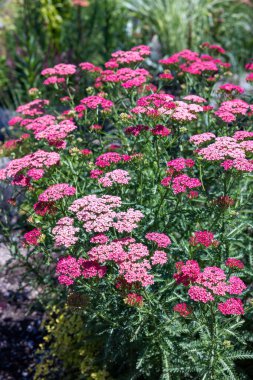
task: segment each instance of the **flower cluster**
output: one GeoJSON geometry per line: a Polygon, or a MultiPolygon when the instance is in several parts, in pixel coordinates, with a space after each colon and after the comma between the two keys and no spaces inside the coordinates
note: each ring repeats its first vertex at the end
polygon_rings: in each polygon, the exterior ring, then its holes
{"type": "Polygon", "coordinates": [[[214,301],[216,296],[236,295],[240,295],[246,289],[246,285],[240,278],[235,276],[231,276],[228,280],[225,273],[221,268],[215,267],[205,267],[201,273],[200,267],[197,261],[193,260],[188,260],[185,264],[182,262],[177,263],[176,267],[178,271],[174,276],[177,283],[181,283],[185,286],[190,286],[188,292],[191,299],[197,302],[207,303],[211,301],[214,301]]]}
{"type": "Polygon", "coordinates": [[[69,247],[73,245],[78,241],[78,236],[77,238],[76,233],[78,233],[80,229],[76,227],[74,227],[74,221],[72,218],[68,217],[64,217],[57,221],[56,226],[52,229],[52,233],[54,236],[55,245],[58,246],[63,246],[68,248],[69,247]]]}
{"type": "Polygon", "coordinates": [[[77,259],[71,256],[67,256],[69,257],[62,258],[58,261],[56,269],[56,274],[58,275],[58,279],[59,283],[64,285],[69,286],[73,284],[75,279],[82,277],[86,279],[89,278],[96,277],[101,278],[105,276],[106,272],[106,266],[100,266],[97,262],[92,262],[83,258],[77,259]]]}
{"type": "MultiPolygon", "coordinates": [[[[147,258],[150,254],[148,249],[143,243],[136,243],[134,239],[130,238],[131,239],[119,239],[116,241],[106,244],[98,245],[87,252],[89,260],[98,262],[102,264],[112,262],[117,264],[119,269],[119,274],[130,284],[138,282],[145,287],[154,283],[153,275],[149,274],[148,271],[151,270],[151,264],[147,258]]],[[[162,263],[160,259],[160,264],[164,264],[167,260],[162,263]]]]}
{"type": "Polygon", "coordinates": [[[216,112],[215,111],[215,115],[216,115],[225,122],[228,123],[235,121],[237,116],[240,115],[246,115],[249,109],[249,104],[244,101],[240,99],[234,99],[227,101],[223,102],[216,112]]]}
{"type": "Polygon", "coordinates": [[[125,303],[130,306],[140,307],[143,306],[143,298],[142,296],[135,293],[129,293],[125,299],[124,300],[125,303]]]}
{"type": "Polygon", "coordinates": [[[114,152],[108,152],[101,155],[96,158],[95,165],[101,168],[109,167],[112,164],[122,162],[126,162],[131,160],[131,156],[127,155],[122,155],[118,153],[114,152]]]}
{"type": "Polygon", "coordinates": [[[35,246],[39,244],[41,235],[41,229],[34,228],[34,229],[24,234],[23,238],[24,240],[24,244],[29,246],[31,245],[35,246]]]}
{"type": "Polygon", "coordinates": [[[199,187],[201,186],[201,182],[200,180],[196,178],[192,178],[185,174],[181,174],[173,178],[174,177],[165,177],[161,182],[162,185],[166,187],[171,186],[173,190],[174,194],[184,193],[188,191],[187,190],[199,187]]]}
{"type": "Polygon", "coordinates": [[[225,263],[226,266],[233,269],[244,269],[244,265],[242,261],[238,259],[232,258],[228,258],[225,263]]]}
{"type": "Polygon", "coordinates": [[[95,87],[100,87],[104,84],[109,83],[120,83],[122,87],[126,88],[127,89],[135,87],[139,87],[143,85],[147,80],[150,76],[149,72],[146,70],[141,68],[137,69],[126,68],[122,68],[116,71],[108,70],[101,71],[99,76],[96,78],[95,87]]]}
{"type": "Polygon", "coordinates": [[[52,68],[48,68],[44,69],[41,73],[42,75],[47,77],[47,79],[42,82],[46,85],[60,83],[64,83],[65,81],[65,77],[72,75],[76,73],[76,66],[72,64],[65,64],[61,63],[56,65],[52,68]]]}
{"type": "Polygon", "coordinates": [[[190,237],[189,241],[190,245],[195,246],[203,246],[207,248],[211,246],[218,247],[216,246],[220,244],[219,243],[218,241],[214,239],[214,236],[212,232],[208,231],[197,231],[195,232],[194,232],[193,236],[190,237]]]}
{"type": "Polygon", "coordinates": [[[145,237],[147,240],[155,242],[159,248],[166,248],[171,244],[171,240],[170,239],[166,234],[162,233],[154,232],[150,232],[145,235],[145,237]]]}
{"type": "Polygon", "coordinates": [[[113,228],[119,232],[130,232],[137,227],[137,225],[144,216],[140,211],[131,208],[124,212],[117,212],[113,210],[121,206],[121,198],[116,196],[104,195],[100,198],[95,195],[89,195],[75,201],[73,203],[68,209],[75,214],[78,220],[84,222],[83,228],[88,232],[94,231],[95,232],[103,232],[107,231],[111,228],[113,228]]]}
{"type": "Polygon", "coordinates": [[[228,83],[223,85],[222,85],[218,88],[221,90],[227,93],[235,93],[240,94],[244,93],[244,89],[242,87],[228,83]]]}
{"type": "Polygon", "coordinates": [[[192,312],[191,310],[186,303],[179,303],[174,306],[173,310],[178,313],[183,317],[185,317],[189,316],[192,312]]]}
{"type": "Polygon", "coordinates": [[[105,63],[105,67],[108,69],[118,68],[121,65],[127,65],[135,63],[139,63],[145,60],[146,56],[150,55],[150,49],[148,46],[144,45],[140,45],[135,47],[128,51],[122,51],[120,50],[113,53],[112,53],[111,57],[112,57],[109,61],[105,63]]]}
{"type": "Polygon", "coordinates": [[[106,175],[98,179],[98,182],[104,187],[110,187],[114,184],[128,184],[131,178],[129,175],[128,171],[119,169],[115,169],[117,170],[114,170],[105,174],[106,175]]]}
{"type": "MultiPolygon", "coordinates": [[[[44,107],[48,105],[49,105],[49,101],[44,99],[36,99],[26,104],[22,105],[17,108],[16,112],[20,113],[23,115],[32,117],[42,115],[44,112],[44,107]]],[[[15,122],[18,122],[16,118],[14,119],[12,119],[12,121],[15,120],[15,122]]]]}
{"type": "Polygon", "coordinates": [[[69,185],[65,183],[60,183],[62,184],[57,184],[53,185],[46,189],[43,193],[39,195],[39,198],[38,198],[40,202],[49,202],[56,201],[65,197],[74,195],[76,193],[76,189],[72,186],[69,185]]]}
{"type": "Polygon", "coordinates": [[[253,161],[246,158],[246,152],[253,149],[251,141],[247,141],[239,142],[234,137],[221,136],[223,137],[217,137],[214,142],[207,146],[200,149],[198,149],[197,153],[208,161],[222,161],[221,164],[224,168],[226,170],[233,168],[240,171],[253,171],[253,161]]]}
{"type": "Polygon", "coordinates": [[[162,65],[176,67],[180,71],[184,73],[188,73],[194,75],[206,75],[208,79],[208,77],[216,73],[223,68],[229,68],[231,64],[223,62],[221,59],[214,58],[209,55],[200,54],[187,49],[174,54],[168,58],[159,61],[162,65]]]}
{"type": "Polygon", "coordinates": [[[24,186],[28,186],[31,179],[37,180],[43,177],[45,167],[46,168],[58,164],[60,160],[59,154],[54,152],[47,152],[42,150],[38,150],[37,152],[27,155],[21,158],[10,161],[5,168],[0,170],[0,179],[2,180],[11,179],[12,177],[14,183],[19,181],[19,185],[24,186]],[[23,174],[26,170],[26,175],[23,174]]]}

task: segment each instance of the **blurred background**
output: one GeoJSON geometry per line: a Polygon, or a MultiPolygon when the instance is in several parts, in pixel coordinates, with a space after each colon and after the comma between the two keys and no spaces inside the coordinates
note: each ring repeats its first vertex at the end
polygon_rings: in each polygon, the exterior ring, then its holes
{"type": "Polygon", "coordinates": [[[49,67],[60,62],[77,63],[83,61],[91,61],[96,64],[103,62],[107,59],[112,51],[119,49],[127,49],[137,44],[150,44],[153,50],[152,59],[154,65],[161,56],[168,55],[186,48],[197,50],[199,45],[205,41],[222,45],[228,52],[229,58],[236,70],[240,71],[253,54],[253,0],[90,0],[0,0],[0,106],[4,108],[13,109],[22,102],[26,101],[28,88],[37,87],[40,80],[40,72],[43,67],[49,67]]]}

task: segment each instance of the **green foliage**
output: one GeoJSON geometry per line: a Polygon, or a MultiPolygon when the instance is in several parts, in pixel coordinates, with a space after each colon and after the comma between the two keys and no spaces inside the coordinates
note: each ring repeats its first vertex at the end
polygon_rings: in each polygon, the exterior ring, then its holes
{"type": "Polygon", "coordinates": [[[233,52],[234,56],[240,61],[244,61],[251,57],[253,40],[253,8],[252,4],[246,2],[234,0],[159,0],[155,1],[151,0],[123,0],[124,5],[137,20],[141,20],[138,26],[142,30],[147,42],[154,33],[158,36],[165,54],[188,48],[195,50],[202,42],[207,41],[215,43],[219,43],[227,49],[233,52]]]}

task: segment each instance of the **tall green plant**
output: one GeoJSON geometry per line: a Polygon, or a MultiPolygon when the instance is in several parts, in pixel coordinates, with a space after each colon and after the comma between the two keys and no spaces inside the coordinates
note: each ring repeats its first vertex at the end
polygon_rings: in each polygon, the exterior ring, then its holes
{"type": "Polygon", "coordinates": [[[196,49],[200,43],[206,40],[223,44],[225,48],[232,50],[237,55],[240,60],[244,59],[250,55],[251,51],[246,49],[253,44],[253,7],[249,4],[245,2],[233,0],[158,0],[154,2],[153,0],[123,0],[123,4],[130,12],[131,15],[139,20],[139,27],[146,32],[146,37],[148,40],[153,33],[157,34],[161,43],[164,52],[178,51],[185,48],[196,49]]]}

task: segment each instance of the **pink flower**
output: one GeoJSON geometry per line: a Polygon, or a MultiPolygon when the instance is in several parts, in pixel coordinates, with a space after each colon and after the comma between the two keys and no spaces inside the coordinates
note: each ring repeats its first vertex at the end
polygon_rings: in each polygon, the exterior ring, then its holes
{"type": "Polygon", "coordinates": [[[189,240],[190,245],[194,246],[201,245],[207,248],[210,246],[217,246],[218,242],[214,238],[214,236],[212,232],[208,231],[196,231],[192,237],[189,240]]]}
{"type": "Polygon", "coordinates": [[[200,134],[191,136],[189,140],[190,142],[196,144],[194,145],[199,145],[207,141],[209,141],[216,138],[216,136],[212,133],[208,132],[206,133],[200,134]]]}
{"type": "Polygon", "coordinates": [[[227,101],[223,102],[219,108],[215,113],[218,117],[220,117],[223,121],[228,123],[236,120],[236,116],[239,115],[245,115],[247,112],[249,108],[249,104],[244,101],[240,99],[234,99],[227,101]]]}
{"type": "Polygon", "coordinates": [[[159,74],[159,78],[162,79],[169,80],[173,80],[174,78],[174,77],[171,73],[167,73],[166,72],[159,74]]]}
{"type": "Polygon", "coordinates": [[[38,180],[42,178],[44,174],[44,170],[43,169],[39,169],[33,168],[34,169],[29,169],[27,172],[27,176],[34,180],[38,180]]]}
{"type": "Polygon", "coordinates": [[[131,135],[135,136],[135,137],[139,135],[141,132],[149,130],[149,127],[145,125],[135,125],[137,126],[132,126],[128,127],[125,129],[125,133],[131,135]]]}
{"type": "Polygon", "coordinates": [[[178,313],[183,317],[186,317],[192,313],[191,309],[190,309],[186,303],[179,303],[177,304],[173,307],[173,310],[178,313]]]}
{"type": "Polygon", "coordinates": [[[143,306],[143,298],[142,296],[135,293],[129,293],[125,299],[124,300],[125,303],[130,306],[140,307],[143,306]]]}
{"type": "Polygon", "coordinates": [[[25,245],[33,245],[35,246],[39,244],[39,239],[41,236],[41,229],[34,228],[34,229],[24,234],[23,238],[24,238],[25,245]]]}
{"type": "Polygon", "coordinates": [[[188,293],[191,299],[197,302],[199,301],[205,303],[215,300],[211,293],[204,288],[203,288],[199,286],[191,286],[189,290],[188,289],[188,293]]]}
{"type": "Polygon", "coordinates": [[[154,135],[165,137],[169,135],[170,133],[171,135],[171,130],[162,125],[156,125],[152,130],[151,128],[151,133],[154,135]]]}
{"type": "Polygon", "coordinates": [[[102,266],[100,265],[96,262],[87,260],[80,258],[78,261],[78,262],[80,266],[82,276],[87,279],[88,278],[96,277],[101,278],[105,276],[107,270],[106,266],[102,266]]]}
{"type": "Polygon", "coordinates": [[[45,85],[49,85],[56,84],[65,83],[65,78],[62,77],[52,76],[50,77],[49,77],[43,81],[44,86],[45,85]]]}
{"type": "Polygon", "coordinates": [[[244,269],[244,265],[242,261],[234,258],[228,258],[225,263],[226,266],[233,269],[244,269]]]}
{"type": "Polygon", "coordinates": [[[250,138],[253,138],[253,132],[247,131],[236,131],[234,135],[233,136],[234,139],[238,141],[243,140],[250,138]]]}
{"type": "Polygon", "coordinates": [[[26,104],[22,105],[17,108],[16,112],[23,114],[21,115],[30,116],[34,117],[32,116],[42,115],[44,111],[44,107],[48,105],[49,105],[49,100],[40,99],[36,99],[26,104]]]}
{"type": "Polygon", "coordinates": [[[121,159],[122,159],[120,154],[115,152],[110,152],[102,154],[98,157],[97,158],[95,164],[100,167],[102,168],[110,166],[113,163],[117,163],[121,161],[121,159]]]}
{"type": "Polygon", "coordinates": [[[74,221],[72,218],[66,217],[62,217],[64,218],[59,219],[56,225],[52,230],[52,234],[54,235],[55,245],[58,246],[63,246],[68,248],[69,247],[73,245],[78,241],[78,237],[75,236],[78,231],[79,233],[79,228],[74,227],[74,221]]]}
{"type": "Polygon", "coordinates": [[[158,250],[156,250],[151,258],[152,265],[156,265],[158,264],[163,265],[168,261],[167,254],[166,252],[158,250]]]}
{"type": "Polygon", "coordinates": [[[224,92],[230,93],[235,92],[239,94],[240,92],[240,94],[244,93],[245,90],[242,87],[228,83],[223,85],[219,86],[220,90],[226,91],[224,92]]]}
{"type": "Polygon", "coordinates": [[[199,274],[198,278],[196,279],[196,283],[200,284],[209,290],[211,290],[213,294],[220,295],[224,296],[228,290],[228,287],[225,281],[226,279],[226,275],[224,271],[220,268],[216,267],[206,267],[203,272],[199,274]]]}
{"type": "Polygon", "coordinates": [[[102,234],[98,234],[94,236],[90,239],[91,244],[92,243],[99,244],[103,244],[107,243],[109,239],[106,235],[102,234]]]}
{"type": "Polygon", "coordinates": [[[55,212],[56,210],[55,203],[53,202],[36,202],[33,207],[35,212],[35,214],[42,216],[46,215],[47,214],[51,214],[55,212]]]}
{"type": "Polygon", "coordinates": [[[153,275],[149,274],[148,272],[151,268],[151,266],[148,260],[144,260],[140,263],[136,262],[126,261],[121,263],[119,266],[119,274],[123,275],[126,281],[131,284],[132,283],[140,282],[143,287],[145,287],[153,284],[154,283],[154,279],[153,275]]]}
{"type": "Polygon", "coordinates": [[[228,283],[228,293],[232,295],[238,295],[242,293],[243,291],[247,289],[247,287],[243,281],[239,278],[235,276],[231,276],[228,283]]]}
{"type": "Polygon", "coordinates": [[[90,173],[90,178],[94,178],[95,179],[99,178],[99,176],[100,176],[104,173],[103,170],[95,169],[93,170],[91,170],[90,173]]]}
{"type": "Polygon", "coordinates": [[[74,195],[76,193],[76,189],[72,186],[69,185],[65,183],[60,183],[62,184],[56,184],[49,187],[41,194],[40,193],[39,198],[38,198],[40,202],[47,202],[56,201],[65,197],[74,195]]]}
{"type": "Polygon", "coordinates": [[[76,70],[76,66],[72,64],[67,64],[61,63],[56,65],[52,68],[48,68],[43,70],[41,73],[44,76],[67,76],[75,74],[76,70]]]}
{"type": "Polygon", "coordinates": [[[37,140],[46,139],[49,143],[51,142],[55,142],[61,140],[62,140],[67,137],[70,133],[76,129],[78,127],[70,120],[63,120],[58,124],[54,124],[50,123],[50,125],[42,127],[37,131],[34,131],[34,135],[37,140]]]}
{"type": "Polygon", "coordinates": [[[102,96],[91,95],[81,100],[81,104],[90,109],[95,109],[99,107],[106,110],[111,109],[109,108],[113,107],[114,103],[111,101],[102,97],[102,96]]]}
{"type": "Polygon", "coordinates": [[[177,194],[185,192],[189,189],[190,189],[202,186],[200,180],[196,178],[192,178],[184,174],[183,174],[174,178],[172,182],[172,187],[174,194],[177,194]]]}
{"type": "Polygon", "coordinates": [[[84,156],[88,156],[92,154],[92,151],[88,149],[85,149],[81,150],[81,152],[84,156]]]}
{"type": "Polygon", "coordinates": [[[100,67],[96,66],[93,64],[89,62],[83,62],[79,64],[80,68],[85,71],[91,72],[92,73],[96,72],[100,72],[103,70],[100,67]]]}
{"type": "Polygon", "coordinates": [[[194,166],[195,165],[195,161],[191,159],[187,159],[180,157],[181,158],[177,158],[166,163],[169,168],[170,169],[174,169],[172,170],[173,171],[169,170],[170,175],[171,173],[172,175],[174,171],[179,172],[187,168],[190,168],[194,166]]]}
{"type": "Polygon", "coordinates": [[[195,95],[188,95],[183,98],[185,100],[191,101],[195,103],[201,103],[199,104],[207,102],[207,100],[199,96],[195,95]]]}
{"type": "Polygon", "coordinates": [[[104,177],[100,177],[98,181],[104,187],[110,187],[114,184],[119,184],[123,185],[124,184],[128,184],[131,178],[126,170],[117,169],[116,170],[106,173],[104,177]]]}
{"type": "Polygon", "coordinates": [[[81,271],[80,266],[77,259],[71,256],[69,256],[65,258],[61,258],[58,262],[56,268],[56,274],[59,275],[58,279],[59,283],[64,284],[68,286],[73,284],[74,283],[74,279],[80,277],[81,275],[81,271]]]}
{"type": "Polygon", "coordinates": [[[150,241],[154,241],[160,249],[161,248],[167,248],[171,243],[171,241],[169,237],[165,234],[164,233],[150,232],[145,235],[145,238],[150,241]]]}
{"type": "Polygon", "coordinates": [[[195,282],[197,279],[200,273],[200,268],[198,262],[194,260],[187,260],[185,264],[181,262],[176,263],[176,267],[178,271],[177,273],[173,275],[174,278],[178,284],[182,284],[181,283],[185,286],[187,286],[191,283],[195,282]]]}
{"type": "MultiPolygon", "coordinates": [[[[5,179],[14,178],[26,169],[26,170],[35,169],[41,169],[55,165],[59,163],[60,157],[58,153],[52,152],[46,152],[42,150],[39,150],[34,153],[25,156],[21,158],[15,159],[8,163],[5,169],[0,169],[0,179],[4,180],[5,179]]],[[[39,173],[42,174],[42,172],[39,173]]]]}
{"type": "Polygon", "coordinates": [[[247,75],[246,80],[246,81],[251,82],[253,82],[253,73],[251,73],[247,75]]]}
{"type": "Polygon", "coordinates": [[[8,124],[9,126],[13,126],[20,123],[23,119],[21,117],[17,116],[13,117],[13,118],[9,120],[8,124]]]}
{"type": "Polygon", "coordinates": [[[229,298],[229,299],[222,303],[220,303],[218,304],[218,308],[221,313],[225,315],[242,315],[244,314],[244,310],[242,301],[239,299],[233,298],[229,298]]]}

